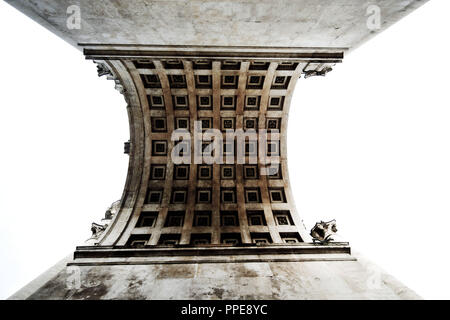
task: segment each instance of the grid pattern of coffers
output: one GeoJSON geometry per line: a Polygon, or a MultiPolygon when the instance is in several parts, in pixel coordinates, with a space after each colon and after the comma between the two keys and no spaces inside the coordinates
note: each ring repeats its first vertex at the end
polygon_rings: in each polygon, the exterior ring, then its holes
{"type": "MultiPolygon", "coordinates": [[[[301,62],[235,60],[143,59],[123,61],[129,70],[140,94],[142,106],[149,109],[149,134],[146,138],[146,147],[151,149],[151,156],[148,160],[149,176],[146,196],[143,205],[137,212],[126,245],[132,247],[185,244],[196,245],[228,245],[278,243],[297,243],[303,241],[294,222],[289,185],[287,178],[285,137],[290,98],[295,84],[306,64],[301,62]],[[250,158],[258,153],[258,144],[251,139],[245,140],[245,163],[193,163],[193,143],[190,147],[191,162],[187,164],[174,164],[171,157],[172,150],[178,142],[171,139],[174,129],[186,129],[192,137],[195,121],[201,121],[202,128],[214,128],[222,131],[224,136],[227,129],[255,130],[257,134],[263,129],[280,131],[280,138],[267,141],[267,156],[279,155],[280,163],[268,176],[260,173],[265,164],[251,163],[250,158]]],[[[221,146],[224,156],[237,144],[227,141],[221,146]]],[[[206,148],[208,143],[201,147],[206,148]]]]}

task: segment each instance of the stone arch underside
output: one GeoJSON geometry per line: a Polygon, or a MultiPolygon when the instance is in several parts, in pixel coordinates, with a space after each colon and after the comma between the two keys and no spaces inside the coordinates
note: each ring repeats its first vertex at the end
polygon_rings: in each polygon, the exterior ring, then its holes
{"type": "Polygon", "coordinates": [[[51,1],[6,0],[10,4],[78,49],[83,49],[87,58],[97,62],[99,74],[112,79],[127,101],[131,139],[125,146],[129,159],[128,173],[122,197],[105,214],[104,224],[92,224],[93,238],[86,245],[77,247],[75,253],[15,294],[12,299],[375,299],[418,299],[416,294],[360,256],[351,254],[349,243],[313,243],[301,219],[307,212],[297,213],[287,171],[286,134],[290,101],[297,79],[326,75],[335,63],[341,62],[344,52],[350,52],[426,2],[422,0],[377,0],[370,2],[347,0],[318,3],[308,0],[284,1],[138,1],[51,1]],[[177,127],[187,127],[190,137],[194,134],[194,119],[217,130],[257,128],[259,137],[267,127],[280,129],[279,145],[280,175],[269,176],[255,175],[266,165],[259,163],[256,169],[247,163],[175,166],[169,155],[174,146],[171,136],[177,127]],[[79,25],[74,26],[70,7],[79,11],[79,25]],[[377,11],[380,24],[376,26],[377,11]]]}
{"type": "Polygon", "coordinates": [[[287,162],[287,125],[291,98],[298,79],[326,75],[335,64],[342,61],[344,49],[316,48],[197,47],[122,46],[86,45],[84,51],[86,58],[97,62],[99,75],[106,75],[116,83],[116,87],[126,98],[130,128],[130,140],[127,144],[130,159],[128,173],[119,209],[97,240],[96,247],[78,247],[74,257],[98,257],[100,248],[116,252],[122,250],[167,250],[174,252],[214,248],[241,251],[251,248],[279,252],[284,250],[349,252],[348,243],[337,243],[326,248],[311,245],[311,238],[296,209],[289,181],[287,162]],[[195,128],[196,120],[205,128],[220,130],[220,150],[225,153],[221,163],[194,163],[199,151],[193,140],[201,134],[195,128]],[[170,153],[178,142],[172,140],[172,132],[183,128],[191,139],[189,163],[175,164],[170,153]],[[248,136],[244,142],[235,138],[230,147],[225,130],[239,130],[256,133],[257,142],[248,136]],[[244,152],[244,163],[227,162],[225,156],[231,147],[236,151],[240,146],[244,152]],[[267,141],[259,140],[267,129],[267,141]]]}

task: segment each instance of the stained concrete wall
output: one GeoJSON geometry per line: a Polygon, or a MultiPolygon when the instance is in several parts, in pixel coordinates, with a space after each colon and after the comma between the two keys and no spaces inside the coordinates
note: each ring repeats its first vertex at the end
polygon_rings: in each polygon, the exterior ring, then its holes
{"type": "Polygon", "coordinates": [[[176,0],[164,1],[142,0],[138,1],[120,0],[113,1],[69,0],[41,0],[37,1],[19,0],[5,0],[10,4],[73,45],[80,43],[169,45],[257,46],[310,47],[345,47],[353,49],[425,3],[428,0],[335,0],[331,1],[313,0],[248,0],[244,1],[228,0],[176,0]],[[370,5],[377,5],[380,9],[380,29],[369,29],[367,25],[368,15],[367,10],[370,5]],[[67,13],[67,8],[74,4],[79,6],[81,21],[80,29],[68,29],[67,20],[74,13],[67,13]]]}
{"type": "Polygon", "coordinates": [[[10,298],[17,299],[183,299],[421,299],[415,293],[372,264],[361,258],[357,261],[276,262],[227,263],[161,264],[135,265],[72,266],[63,268],[59,273],[32,294],[16,295],[10,298]],[[80,275],[80,288],[76,288],[77,273],[80,275]]]}

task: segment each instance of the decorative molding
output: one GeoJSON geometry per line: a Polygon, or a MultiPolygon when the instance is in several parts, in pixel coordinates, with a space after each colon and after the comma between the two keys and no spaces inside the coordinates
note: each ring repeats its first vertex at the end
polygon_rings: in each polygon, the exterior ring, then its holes
{"type": "Polygon", "coordinates": [[[213,59],[217,60],[230,59],[235,59],[240,60],[244,59],[259,60],[284,61],[292,61],[320,63],[326,62],[335,63],[341,62],[344,56],[344,52],[349,49],[345,48],[285,47],[262,47],[250,46],[246,47],[220,46],[169,46],[147,45],[125,45],[103,44],[84,44],[80,44],[87,59],[98,59],[102,60],[119,59],[138,59],[142,58],[161,59],[213,59]]]}
{"type": "Polygon", "coordinates": [[[332,220],[327,222],[321,221],[316,223],[314,227],[311,230],[310,234],[313,238],[314,242],[318,241],[322,244],[328,244],[332,239],[333,241],[332,236],[337,233],[336,220],[332,220]]]}
{"type": "Polygon", "coordinates": [[[327,67],[320,70],[312,70],[304,71],[304,77],[305,79],[313,76],[324,76],[329,72],[333,70],[331,67],[327,67]]]}
{"type": "Polygon", "coordinates": [[[97,64],[97,72],[99,77],[106,76],[108,80],[113,80],[115,84],[115,88],[119,93],[124,95],[126,91],[125,90],[120,80],[108,66],[106,62],[94,60],[93,62],[97,64]]]}
{"type": "MultiPolygon", "coordinates": [[[[190,245],[157,246],[142,248],[129,248],[121,246],[98,246],[94,247],[88,246],[78,246],[74,254],[74,259],[73,263],[75,264],[82,259],[103,258],[134,258],[167,257],[168,259],[172,257],[182,257],[185,261],[187,257],[209,257],[211,258],[223,256],[231,257],[232,256],[236,257],[246,255],[251,255],[270,260],[273,255],[284,255],[288,254],[292,255],[329,254],[350,254],[351,250],[348,242],[337,242],[326,245],[320,245],[308,243],[303,243],[287,245],[273,244],[255,246],[251,245],[229,246],[231,245],[213,245],[201,247],[190,245]]],[[[189,263],[193,262],[192,258],[188,258],[189,263]]]]}
{"type": "Polygon", "coordinates": [[[107,224],[103,225],[93,222],[91,226],[91,230],[92,234],[91,238],[88,240],[93,239],[98,239],[101,234],[106,230],[107,226],[107,224]]]}

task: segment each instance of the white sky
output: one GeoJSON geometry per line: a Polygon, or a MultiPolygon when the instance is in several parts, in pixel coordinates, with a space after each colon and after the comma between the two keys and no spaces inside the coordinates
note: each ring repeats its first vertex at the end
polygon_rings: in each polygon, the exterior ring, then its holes
{"type": "MultiPolygon", "coordinates": [[[[414,12],[346,57],[343,63],[324,78],[301,79],[298,83],[291,106],[288,140],[291,182],[297,207],[309,229],[317,220],[336,218],[341,239],[350,241],[352,248],[362,253],[425,298],[450,298],[450,251],[447,244],[450,221],[450,122],[449,74],[450,28],[450,1],[433,0],[414,12]]],[[[0,2],[0,26],[3,46],[0,55],[1,87],[0,124],[1,153],[0,160],[0,298],[6,298],[72,251],[90,235],[90,222],[99,220],[110,203],[120,198],[127,171],[128,157],[123,154],[123,142],[129,138],[126,105],[122,97],[113,88],[113,82],[97,78],[95,64],[85,60],[81,53],[4,2],[0,2]]]]}

